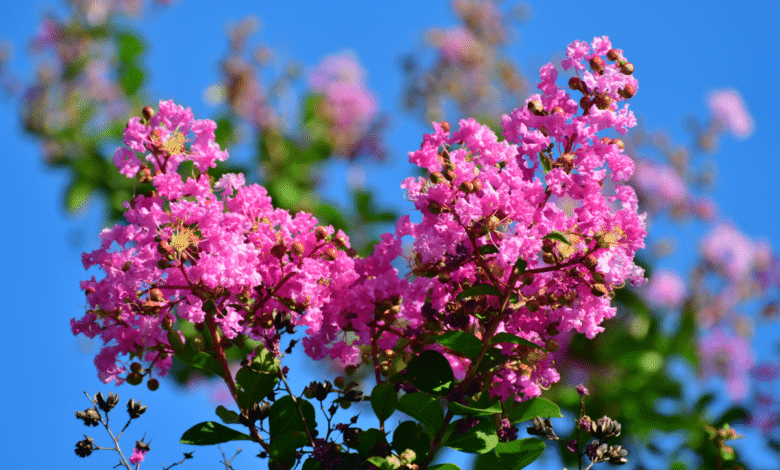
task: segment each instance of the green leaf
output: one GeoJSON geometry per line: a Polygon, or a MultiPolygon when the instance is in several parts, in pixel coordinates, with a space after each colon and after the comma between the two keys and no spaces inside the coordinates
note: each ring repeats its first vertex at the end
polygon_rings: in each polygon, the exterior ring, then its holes
{"type": "Polygon", "coordinates": [[[203,352],[195,351],[186,348],[175,355],[176,358],[185,363],[192,366],[218,375],[224,378],[224,373],[219,363],[207,353],[203,352]]]}
{"type": "Polygon", "coordinates": [[[383,432],[375,428],[365,430],[360,436],[356,449],[362,458],[368,458],[371,453],[371,450],[380,442],[387,444],[385,436],[383,432]]]}
{"type": "Polygon", "coordinates": [[[490,244],[486,244],[488,245],[483,245],[477,248],[477,251],[483,255],[494,254],[499,252],[499,250],[497,246],[490,244]]]}
{"type": "MultiPolygon", "coordinates": [[[[458,434],[454,431],[458,425],[463,419],[450,423],[448,428],[452,430],[449,437],[444,445],[459,451],[469,453],[484,453],[490,451],[497,445],[499,440],[493,423],[488,419],[483,418],[473,427],[463,434],[458,434]]],[[[463,418],[470,420],[473,418],[463,418]]]]}
{"type": "Polygon", "coordinates": [[[118,35],[117,40],[118,58],[120,63],[125,63],[133,61],[138,56],[144,52],[145,47],[141,39],[133,34],[128,32],[123,32],[118,35]]]}
{"type": "Polygon", "coordinates": [[[216,410],[217,417],[220,417],[224,424],[239,424],[239,415],[235,411],[229,410],[223,406],[219,405],[216,410]]]}
{"type": "Polygon", "coordinates": [[[119,83],[126,95],[132,95],[136,93],[144,82],[144,73],[142,69],[133,62],[126,62],[120,67],[119,78],[119,83]]]}
{"type": "Polygon", "coordinates": [[[526,467],[540,457],[545,448],[544,442],[539,439],[533,438],[527,438],[515,441],[498,443],[493,451],[478,456],[474,466],[474,470],[519,470],[526,467]]]}
{"type": "Polygon", "coordinates": [[[496,287],[491,284],[478,284],[464,290],[457,295],[457,300],[462,300],[466,298],[481,295],[492,295],[500,297],[501,293],[496,287]]]}
{"type": "Polygon", "coordinates": [[[558,231],[553,231],[547,235],[544,236],[543,239],[549,239],[558,241],[566,244],[571,245],[571,244],[567,237],[562,233],[558,231]]]}
{"type": "Polygon", "coordinates": [[[404,413],[416,419],[420,422],[436,430],[442,428],[444,417],[444,411],[435,398],[423,393],[406,394],[399,399],[397,408],[404,413]]]}
{"type": "Polygon", "coordinates": [[[540,161],[542,166],[545,173],[548,173],[552,168],[552,161],[545,155],[540,155],[540,161]]]}
{"type": "Polygon", "coordinates": [[[281,462],[288,468],[292,468],[295,462],[295,455],[297,450],[309,444],[306,434],[302,431],[295,431],[290,433],[276,437],[269,445],[269,454],[274,460],[269,459],[269,469],[274,468],[280,468],[273,461],[281,462]]]}
{"type": "Polygon", "coordinates": [[[447,331],[440,335],[434,337],[435,341],[442,346],[447,348],[473,361],[477,359],[484,343],[471,333],[460,331],[447,331]]]}
{"type": "Polygon", "coordinates": [[[321,464],[321,463],[316,460],[312,458],[308,458],[310,459],[305,460],[302,466],[302,470],[324,470],[324,468],[321,464]]]}
{"type": "Polygon", "coordinates": [[[185,444],[198,445],[213,445],[231,441],[242,440],[252,440],[251,436],[245,434],[215,422],[210,421],[200,423],[192,427],[183,434],[179,443],[185,444]]]}
{"type": "Polygon", "coordinates": [[[375,386],[372,391],[370,400],[373,410],[380,422],[383,422],[389,418],[395,411],[398,403],[397,393],[394,388],[394,384],[389,382],[385,382],[375,386]]]}
{"type": "Polygon", "coordinates": [[[563,417],[559,408],[555,403],[545,398],[538,397],[522,402],[514,402],[511,398],[504,403],[505,409],[509,409],[508,417],[509,421],[513,424],[530,420],[537,416],[544,418],[563,417]]]}
{"type": "Polygon", "coordinates": [[[546,351],[546,349],[530,341],[507,332],[499,332],[490,340],[489,344],[508,343],[516,344],[530,347],[546,351]]]}
{"type": "Polygon", "coordinates": [[[277,376],[262,372],[258,372],[248,367],[243,367],[236,373],[236,381],[238,396],[238,404],[243,409],[247,409],[256,403],[258,403],[273,390],[278,380],[277,376]]]}
{"type": "Polygon", "coordinates": [[[514,265],[517,269],[519,274],[523,274],[526,271],[527,267],[527,262],[526,260],[522,258],[518,258],[514,265]]]}
{"type": "Polygon", "coordinates": [[[488,407],[467,406],[454,402],[449,402],[448,407],[449,411],[457,415],[479,416],[496,414],[497,413],[501,413],[501,407],[499,399],[495,399],[488,407]]]}
{"type": "MultiPolygon", "coordinates": [[[[289,395],[285,395],[275,401],[271,407],[269,418],[269,428],[272,435],[279,436],[297,431],[304,432],[306,429],[295,404],[289,395]]],[[[315,412],[313,405],[303,398],[297,398],[298,405],[301,409],[303,415],[309,430],[316,429],[315,412]]]]}
{"type": "Polygon", "coordinates": [[[66,210],[70,212],[74,212],[84,208],[91,194],[95,188],[92,182],[81,179],[76,181],[66,190],[65,201],[66,210]]]}
{"type": "Polygon", "coordinates": [[[412,421],[405,421],[397,426],[393,434],[392,449],[399,454],[408,449],[414,450],[416,457],[418,463],[424,460],[425,456],[430,452],[430,438],[423,430],[419,423],[412,421]]]}
{"type": "Polygon", "coordinates": [[[408,378],[418,389],[424,392],[439,394],[447,393],[452,387],[455,381],[453,372],[448,360],[439,352],[431,350],[425,350],[409,362],[406,368],[408,378]]]}
{"type": "Polygon", "coordinates": [[[460,469],[457,465],[449,463],[444,463],[446,464],[439,464],[431,466],[428,467],[429,470],[460,470],[460,469]]]}

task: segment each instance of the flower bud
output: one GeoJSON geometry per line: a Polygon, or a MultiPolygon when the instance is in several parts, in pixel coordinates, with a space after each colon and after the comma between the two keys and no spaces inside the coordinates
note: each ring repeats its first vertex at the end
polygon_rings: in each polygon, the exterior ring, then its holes
{"type": "Polygon", "coordinates": [[[593,284],[591,287],[591,293],[595,296],[600,297],[605,295],[609,292],[608,291],[607,287],[603,284],[593,284]]]}
{"type": "Polygon", "coordinates": [[[565,111],[562,107],[558,106],[555,106],[552,111],[553,114],[558,114],[565,115],[565,111]]]}
{"type": "Polygon", "coordinates": [[[620,150],[624,150],[625,149],[625,145],[623,141],[620,139],[612,139],[611,144],[616,145],[617,145],[620,150]]]}
{"type": "Polygon", "coordinates": [[[154,115],[154,110],[151,106],[147,106],[142,109],[142,115],[144,119],[148,122],[154,115]]]}
{"type": "Polygon", "coordinates": [[[472,182],[473,186],[473,192],[478,192],[482,190],[482,182],[478,179],[475,178],[472,182]]]}
{"type": "Polygon", "coordinates": [[[540,306],[538,300],[534,299],[530,300],[526,302],[526,307],[530,312],[534,312],[538,311],[540,306]]]}
{"type": "Polygon", "coordinates": [[[594,71],[600,73],[598,74],[603,74],[605,62],[604,61],[600,56],[593,56],[589,61],[590,68],[594,71]]]}
{"type": "Polygon", "coordinates": [[[287,247],[285,246],[284,242],[280,240],[270,249],[270,254],[279,259],[283,258],[287,251],[287,247]]]}
{"type": "Polygon", "coordinates": [[[329,234],[326,228],[321,226],[318,226],[315,231],[315,236],[317,240],[323,240],[327,238],[329,234]]]}
{"type": "Polygon", "coordinates": [[[323,258],[328,261],[334,261],[339,258],[338,257],[338,252],[335,248],[331,247],[329,247],[324,251],[323,256],[323,258]]]}
{"type": "Polygon", "coordinates": [[[441,124],[442,130],[445,132],[449,132],[450,130],[450,126],[449,122],[445,121],[444,120],[441,124]]]}
{"type": "Polygon", "coordinates": [[[167,316],[165,317],[164,317],[161,323],[161,328],[162,326],[163,330],[168,331],[173,327],[174,323],[174,319],[168,316],[167,316]]]}
{"type": "Polygon", "coordinates": [[[610,49],[607,53],[607,57],[610,61],[614,61],[619,60],[620,56],[619,52],[615,49],[610,49]]]}
{"type": "Polygon", "coordinates": [[[154,288],[150,290],[150,299],[155,302],[160,302],[164,300],[164,297],[162,291],[158,288],[154,288]]]}
{"type": "Polygon", "coordinates": [[[528,108],[531,113],[537,116],[544,116],[548,113],[546,113],[542,104],[539,100],[530,100],[527,105],[528,108]]]}
{"type": "Polygon", "coordinates": [[[430,201],[428,205],[428,209],[431,214],[437,215],[442,213],[443,211],[442,205],[439,203],[434,201],[430,201]]]}
{"type": "Polygon", "coordinates": [[[620,71],[625,75],[632,75],[634,71],[634,67],[632,63],[628,62],[626,62],[620,66],[620,71]]]}
{"type": "Polygon", "coordinates": [[[588,111],[592,105],[592,103],[589,97],[587,96],[583,96],[580,100],[579,105],[580,103],[580,106],[583,110],[588,111]]]}
{"type": "Polygon", "coordinates": [[[141,372],[143,368],[141,364],[137,362],[133,362],[131,365],[131,371],[134,372],[139,373],[141,372]]]}
{"type": "Polygon", "coordinates": [[[618,90],[618,94],[624,98],[629,99],[633,97],[636,91],[634,86],[633,85],[629,83],[624,86],[625,87],[618,90]]]}
{"type": "Polygon", "coordinates": [[[338,234],[333,240],[334,245],[340,248],[345,248],[347,245],[347,241],[344,235],[338,234]]]}
{"type": "Polygon", "coordinates": [[[590,270],[592,270],[596,267],[598,263],[598,259],[594,254],[590,254],[582,260],[583,265],[590,270]]]}
{"type": "Polygon", "coordinates": [[[534,277],[532,273],[524,273],[522,277],[522,283],[525,285],[531,285],[534,281],[534,277]]]}
{"type": "Polygon", "coordinates": [[[439,171],[432,172],[430,178],[433,183],[437,184],[446,182],[446,180],[443,174],[439,171]]]}
{"type": "Polygon", "coordinates": [[[543,254],[542,258],[545,263],[550,264],[555,264],[555,258],[553,254],[551,253],[543,253],[543,254]]]}
{"type": "Polygon", "coordinates": [[[593,101],[593,105],[594,103],[598,109],[603,110],[608,109],[611,103],[611,99],[604,94],[597,94],[593,101]]]}
{"type": "Polygon", "coordinates": [[[302,257],[304,252],[304,245],[299,241],[295,241],[291,246],[291,250],[293,254],[299,257],[302,257]]]}
{"type": "Polygon", "coordinates": [[[463,182],[459,185],[459,190],[468,195],[469,194],[474,191],[474,186],[472,182],[467,180],[463,182]]]}
{"type": "Polygon", "coordinates": [[[568,82],[568,86],[573,90],[582,90],[582,83],[581,81],[578,77],[574,76],[576,77],[571,77],[568,82]]]}
{"type": "Polygon", "coordinates": [[[150,391],[156,391],[159,387],[159,381],[156,379],[151,379],[147,382],[147,386],[150,391]]]}
{"type": "Polygon", "coordinates": [[[143,381],[143,377],[141,373],[137,372],[132,372],[127,376],[126,381],[131,385],[138,385],[143,381]]]}

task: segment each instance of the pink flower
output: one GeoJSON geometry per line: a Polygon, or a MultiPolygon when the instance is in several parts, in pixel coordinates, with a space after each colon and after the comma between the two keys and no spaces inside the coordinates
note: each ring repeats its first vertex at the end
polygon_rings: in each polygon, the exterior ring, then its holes
{"type": "Polygon", "coordinates": [[[717,328],[709,331],[704,337],[699,339],[698,349],[701,360],[702,375],[706,378],[713,376],[722,377],[726,382],[727,391],[733,400],[740,401],[747,396],[749,385],[749,372],[754,360],[752,352],[750,347],[741,336],[731,334],[722,328],[717,328]]]}
{"type": "Polygon", "coordinates": [[[149,451],[148,446],[147,446],[140,442],[137,442],[136,447],[135,447],[131,456],[129,459],[130,464],[135,465],[140,463],[144,461],[146,455],[149,451]],[[142,446],[147,448],[141,448],[142,446]]]}
{"type": "Polygon", "coordinates": [[[653,273],[648,284],[643,291],[644,296],[648,302],[657,307],[675,310],[681,306],[687,294],[687,289],[685,283],[679,275],[674,272],[666,270],[661,270],[653,273]]]}
{"type": "Polygon", "coordinates": [[[740,93],[734,89],[722,89],[711,92],[708,97],[708,104],[716,119],[726,126],[731,133],[736,137],[742,139],[749,137],[754,133],[755,125],[753,118],[748,111],[745,103],[740,93]]]}
{"type": "Polygon", "coordinates": [[[718,271],[731,280],[739,280],[748,275],[754,267],[757,253],[755,244],[730,224],[720,224],[711,230],[702,240],[700,246],[704,259],[718,271]]]}

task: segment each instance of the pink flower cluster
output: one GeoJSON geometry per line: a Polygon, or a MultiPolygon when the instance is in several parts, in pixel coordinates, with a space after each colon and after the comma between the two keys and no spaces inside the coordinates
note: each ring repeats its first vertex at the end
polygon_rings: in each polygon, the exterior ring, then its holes
{"type": "Polygon", "coordinates": [[[738,91],[733,89],[723,89],[714,91],[708,96],[708,104],[716,119],[722,123],[735,137],[742,139],[748,138],[753,134],[755,127],[755,123],[753,118],[748,111],[745,103],[742,97],[738,91]]]}
{"type": "Polygon", "coordinates": [[[704,377],[719,376],[725,379],[727,390],[732,399],[738,401],[745,398],[749,389],[749,377],[748,373],[754,362],[754,358],[750,347],[741,336],[734,335],[721,328],[716,328],[711,330],[699,340],[698,346],[701,359],[702,373],[704,377]]]}
{"type": "Polygon", "coordinates": [[[364,80],[364,71],[353,55],[349,53],[326,57],[311,73],[309,80],[312,90],[324,97],[320,112],[330,123],[336,152],[350,156],[361,149],[357,148],[370,130],[369,127],[377,117],[378,109],[377,99],[367,87],[364,80]]]}
{"type": "Polygon", "coordinates": [[[661,270],[653,273],[646,288],[643,292],[644,296],[651,305],[658,307],[675,310],[679,308],[685,300],[688,293],[686,284],[679,275],[672,271],[665,270],[661,270]]]}
{"type": "Polygon", "coordinates": [[[246,184],[242,175],[227,174],[214,184],[206,172],[228,156],[214,142],[214,122],[194,119],[189,110],[165,101],[156,115],[146,107],[144,120],[132,118],[125,131],[123,147],[113,157],[122,174],[152,182],[156,190],[126,203],[128,224],[103,231],[101,248],[83,256],[85,268],[98,264],[107,276],[82,282],[91,308],[81,320],[71,322],[73,334],[100,335],[106,345],[95,360],[101,379],[121,383],[127,369],[118,356],[138,352],[163,375],[171,365],[167,331],[179,319],[216,326],[228,340],[244,333],[278,354],[280,325],[307,326],[304,348],[315,360],[328,356],[353,365],[382,354],[404,354],[432,347],[444,353],[460,378],[471,372],[469,360],[434,343],[431,334],[468,331],[486,341],[498,333],[510,333],[544,349],[504,341],[498,345],[506,360],[494,370],[488,385],[493,395],[528,400],[558,378],[549,353],[557,348],[556,336],[573,329],[591,338],[604,329],[601,323],[617,313],[609,304],[614,289],[644,282],[642,269],[633,262],[636,251],[644,246],[645,226],[633,188],[625,184],[635,168],[619,142],[597,134],[611,128],[623,133],[636,122],[624,102],[638,87],[621,53],[603,36],[589,45],[578,41],[570,45],[564,65],[579,72],[569,85],[584,94],[579,104],[555,83],[558,74],[551,63],[541,69],[540,93],[503,120],[505,141],[473,119],[462,120],[457,130],[444,123],[434,123],[434,133],[425,135],[420,149],[409,153],[409,161],[428,171],[427,178],[408,178],[402,185],[423,219],[417,224],[405,215],[365,259],[356,258],[344,234],[319,226],[311,215],[274,209],[264,188],[246,184]],[[408,276],[401,278],[391,262],[403,254],[402,238],[413,239],[408,276]]]}
{"type": "Polygon", "coordinates": [[[83,255],[85,269],[97,264],[107,275],[102,279],[81,282],[91,308],[81,320],[71,322],[73,334],[100,335],[106,344],[95,359],[101,380],[122,383],[127,368],[117,356],[145,350],[143,359],[155,365],[162,376],[170,368],[171,358],[166,330],[178,318],[201,324],[210,314],[227,339],[243,334],[272,343],[271,332],[282,311],[293,324],[310,326],[312,335],[320,328],[322,307],[354,281],[353,260],[338,248],[349,248],[346,236],[330,228],[316,227],[316,220],[309,214],[290,215],[286,210],[274,209],[265,189],[257,185],[245,186],[243,175],[226,174],[214,185],[206,171],[228,157],[214,141],[214,121],[194,119],[190,110],[162,100],[159,112],[145,122],[132,117],[123,135],[126,146],[117,150],[113,158],[122,175],[146,174],[157,190],[125,203],[127,224],[103,230],[101,248],[83,255]],[[190,174],[185,180],[178,171],[185,161],[193,162],[190,174]],[[188,147],[185,138],[192,132],[194,139],[188,147]],[[137,156],[144,155],[145,164],[137,156]]]}

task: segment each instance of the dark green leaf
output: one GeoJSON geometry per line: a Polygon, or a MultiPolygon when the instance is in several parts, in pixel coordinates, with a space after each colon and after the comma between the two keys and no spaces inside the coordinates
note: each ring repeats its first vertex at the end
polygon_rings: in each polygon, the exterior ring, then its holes
{"type": "Polygon", "coordinates": [[[491,284],[478,284],[464,290],[458,294],[456,298],[459,300],[462,300],[466,298],[481,295],[489,295],[500,296],[501,292],[497,288],[491,284]]]}
{"type": "Polygon", "coordinates": [[[478,456],[474,468],[476,470],[520,470],[536,460],[543,452],[545,448],[544,442],[539,439],[530,438],[515,441],[498,443],[493,451],[478,456]]]}
{"type": "Polygon", "coordinates": [[[431,466],[428,467],[429,470],[460,470],[460,469],[457,465],[449,463],[444,463],[446,464],[439,464],[431,466]]]}
{"type": "Polygon", "coordinates": [[[466,415],[475,416],[490,415],[502,412],[499,399],[495,399],[493,403],[486,407],[466,406],[453,401],[448,404],[448,410],[457,415],[466,415]]]}
{"type": "Polygon", "coordinates": [[[220,417],[224,424],[238,424],[239,422],[238,414],[234,411],[228,409],[221,405],[219,405],[216,410],[217,417],[220,417]]]}
{"type": "Polygon", "coordinates": [[[387,444],[385,436],[383,432],[375,428],[365,430],[360,436],[358,444],[356,448],[362,458],[368,458],[371,454],[371,450],[375,447],[377,443],[382,443],[387,444]]]}
{"type": "Polygon", "coordinates": [[[490,344],[506,343],[510,343],[515,344],[526,346],[546,351],[546,349],[530,341],[507,332],[499,332],[490,340],[490,344]]]}
{"type": "Polygon", "coordinates": [[[294,465],[295,457],[297,450],[309,444],[306,434],[302,431],[296,431],[276,437],[269,445],[270,449],[269,455],[274,459],[269,459],[269,469],[276,468],[280,468],[272,461],[281,462],[289,469],[294,465]]]}
{"type": "Polygon", "coordinates": [[[218,423],[209,421],[210,422],[203,422],[192,427],[183,434],[180,441],[182,444],[201,445],[211,445],[238,440],[252,440],[251,436],[245,434],[232,429],[218,423]]]}
{"type": "Polygon", "coordinates": [[[560,409],[556,404],[545,398],[538,397],[522,402],[514,402],[511,398],[504,403],[505,409],[509,409],[508,418],[512,424],[530,420],[537,416],[544,418],[562,417],[560,409]]]}
{"type": "Polygon", "coordinates": [[[195,351],[185,348],[184,350],[176,354],[176,358],[189,365],[219,375],[220,377],[224,377],[224,373],[219,363],[207,353],[203,352],[195,351]]]}
{"type": "Polygon", "coordinates": [[[547,235],[546,235],[542,238],[547,239],[549,239],[558,241],[566,244],[571,245],[571,244],[567,237],[562,233],[558,231],[553,231],[547,235]]]}
{"type": "MultiPolygon", "coordinates": [[[[446,446],[462,452],[471,453],[484,453],[493,449],[498,443],[498,437],[493,423],[488,419],[482,418],[477,425],[471,428],[466,432],[462,434],[458,434],[455,430],[462,420],[458,420],[451,423],[448,427],[451,431],[449,438],[445,443],[446,446]]],[[[473,418],[463,418],[469,420],[473,418]]]]}
{"type": "Polygon", "coordinates": [[[439,344],[463,356],[472,360],[476,360],[483,345],[482,341],[472,334],[467,332],[459,331],[448,331],[433,338],[439,344]]]}
{"type": "Polygon", "coordinates": [[[405,421],[397,426],[393,434],[392,449],[399,454],[408,449],[413,450],[417,456],[416,461],[421,462],[430,451],[430,438],[423,430],[419,423],[412,421],[405,421]]]}
{"type": "Polygon", "coordinates": [[[494,254],[499,252],[499,250],[497,246],[490,244],[486,244],[488,245],[483,245],[477,248],[477,251],[483,255],[494,254]]]}
{"type": "Polygon", "coordinates": [[[552,168],[552,161],[545,155],[540,155],[540,161],[542,166],[545,173],[548,173],[552,168]]]}
{"type": "MultiPolygon", "coordinates": [[[[288,394],[275,401],[271,407],[269,419],[270,433],[273,435],[278,436],[298,431],[305,431],[304,423],[302,421],[298,409],[292,399],[288,394]]],[[[303,398],[297,398],[296,400],[302,412],[309,430],[316,429],[315,412],[313,405],[303,398]]]]}
{"type": "Polygon", "coordinates": [[[258,372],[248,367],[243,367],[236,373],[236,381],[238,396],[238,404],[243,409],[249,409],[253,404],[258,403],[272,391],[278,381],[277,376],[262,372],[258,372]]]}
{"type": "Polygon", "coordinates": [[[527,268],[527,262],[525,259],[519,258],[518,259],[514,264],[514,265],[517,269],[519,274],[521,274],[525,272],[527,268]]]}
{"type": "Polygon", "coordinates": [[[413,393],[402,396],[399,400],[397,409],[436,430],[442,427],[444,416],[444,411],[436,399],[423,393],[413,393]]]}
{"type": "Polygon", "coordinates": [[[321,464],[321,463],[316,460],[312,458],[308,458],[310,459],[305,460],[302,466],[302,470],[324,470],[324,468],[321,464]]]}
{"type": "Polygon", "coordinates": [[[718,420],[714,423],[714,427],[719,428],[726,424],[732,425],[735,421],[742,422],[747,418],[749,414],[747,410],[743,407],[739,406],[732,406],[723,413],[718,420]]]}
{"type": "Polygon", "coordinates": [[[375,386],[372,391],[370,400],[373,409],[380,422],[387,420],[392,415],[396,409],[398,401],[397,393],[394,388],[394,384],[389,382],[385,382],[375,386]]]}
{"type": "Polygon", "coordinates": [[[421,391],[430,393],[443,394],[451,389],[455,380],[453,372],[448,360],[439,352],[431,350],[425,350],[413,359],[406,367],[407,375],[408,379],[421,391]]]}

